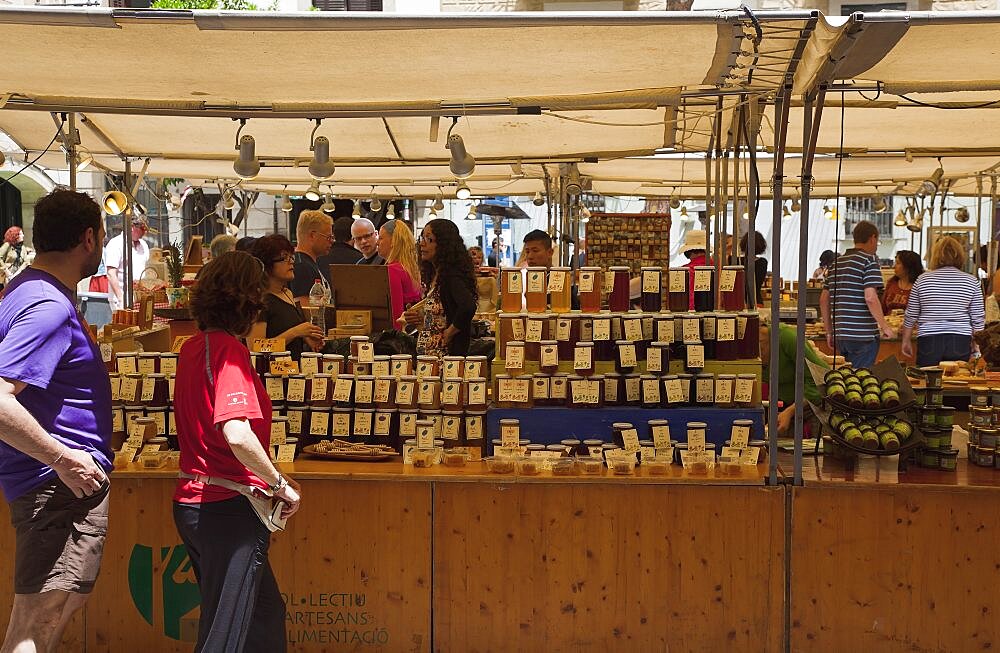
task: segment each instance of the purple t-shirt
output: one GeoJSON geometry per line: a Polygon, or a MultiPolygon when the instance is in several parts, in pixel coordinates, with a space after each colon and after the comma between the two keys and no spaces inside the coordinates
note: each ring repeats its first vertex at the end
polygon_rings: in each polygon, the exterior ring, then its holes
{"type": "MultiPolygon", "coordinates": [[[[28,385],[16,396],[18,400],[49,434],[68,446],[90,452],[98,463],[108,471],[112,469],[110,443],[112,424],[110,381],[97,344],[93,340],[75,306],[71,293],[57,279],[45,272],[28,268],[8,285],[0,305],[0,376],[10,381],[20,381],[28,385]]],[[[52,469],[0,440],[0,485],[7,500],[12,501],[56,475],[52,469]]]]}

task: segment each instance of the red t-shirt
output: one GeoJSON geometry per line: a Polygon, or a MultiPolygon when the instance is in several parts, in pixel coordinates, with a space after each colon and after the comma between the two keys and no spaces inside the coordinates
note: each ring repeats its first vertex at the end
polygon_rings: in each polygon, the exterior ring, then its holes
{"type": "MultiPolygon", "coordinates": [[[[238,339],[221,330],[208,333],[199,332],[185,343],[180,350],[176,374],[174,407],[180,452],[180,468],[183,472],[224,478],[243,484],[266,488],[267,484],[257,477],[236,458],[222,432],[221,425],[230,419],[247,419],[266,452],[270,444],[271,403],[263,385],[251,364],[248,350],[238,339]],[[214,388],[209,380],[206,368],[206,338],[209,342],[210,363],[214,381],[214,388]]],[[[178,479],[174,500],[183,503],[199,503],[227,500],[238,495],[233,491],[187,479],[178,479]]]]}

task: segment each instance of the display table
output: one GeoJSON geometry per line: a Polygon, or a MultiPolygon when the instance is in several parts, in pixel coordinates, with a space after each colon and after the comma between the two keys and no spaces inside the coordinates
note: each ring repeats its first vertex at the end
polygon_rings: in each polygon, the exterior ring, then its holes
{"type": "MultiPolygon", "coordinates": [[[[490,475],[478,464],[462,469],[414,469],[397,463],[348,463],[302,460],[283,468],[302,483],[304,504],[285,532],[274,535],[270,559],[286,599],[290,651],[473,651],[614,650],[779,651],[783,633],[785,489],[762,486],[767,467],[748,468],[740,477],[689,476],[678,466],[667,477],[523,477],[490,475]]],[[[199,602],[189,562],[172,523],[170,504],[176,471],[130,469],[113,474],[110,530],[101,576],[84,616],[70,624],[63,651],[191,651],[199,602]]],[[[0,596],[9,602],[12,555],[7,555],[0,596]]],[[[12,552],[14,534],[8,526],[0,530],[3,549],[12,552]]],[[[9,605],[2,605],[0,621],[9,614],[9,605]]]]}

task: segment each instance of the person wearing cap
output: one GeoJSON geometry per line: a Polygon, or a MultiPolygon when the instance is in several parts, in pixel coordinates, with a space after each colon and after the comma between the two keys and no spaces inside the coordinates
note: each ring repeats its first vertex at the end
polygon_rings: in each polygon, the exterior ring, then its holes
{"type": "MultiPolygon", "coordinates": [[[[124,228],[122,233],[110,240],[105,248],[104,262],[106,267],[111,300],[115,307],[122,307],[125,276],[123,267],[126,232],[124,228]]],[[[149,245],[142,239],[150,229],[144,217],[136,214],[131,220],[130,239],[132,250],[131,256],[132,278],[133,283],[139,279],[146,268],[150,255],[149,245]]]]}
{"type": "Polygon", "coordinates": [[[694,310],[694,276],[696,267],[714,265],[707,255],[707,241],[706,232],[702,230],[691,230],[686,233],[680,249],[689,261],[684,267],[688,268],[689,310],[694,310]]]}

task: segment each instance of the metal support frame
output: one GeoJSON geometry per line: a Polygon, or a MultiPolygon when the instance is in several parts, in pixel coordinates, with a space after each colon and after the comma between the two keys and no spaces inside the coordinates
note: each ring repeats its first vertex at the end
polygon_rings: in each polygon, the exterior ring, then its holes
{"type": "MultiPolygon", "coordinates": [[[[127,309],[132,308],[134,302],[133,293],[133,280],[132,261],[133,255],[131,233],[131,225],[135,202],[134,197],[130,195],[123,215],[122,237],[123,241],[123,268],[122,308],[127,309]]],[[[125,157],[124,166],[123,187],[129,192],[132,175],[131,160],[125,157]]]]}
{"type": "Polygon", "coordinates": [[[79,139],[77,135],[76,120],[76,114],[72,112],[68,114],[68,135],[65,139],[66,147],[66,154],[69,176],[69,182],[70,190],[76,191],[78,186],[78,153],[77,146],[79,139]]]}

